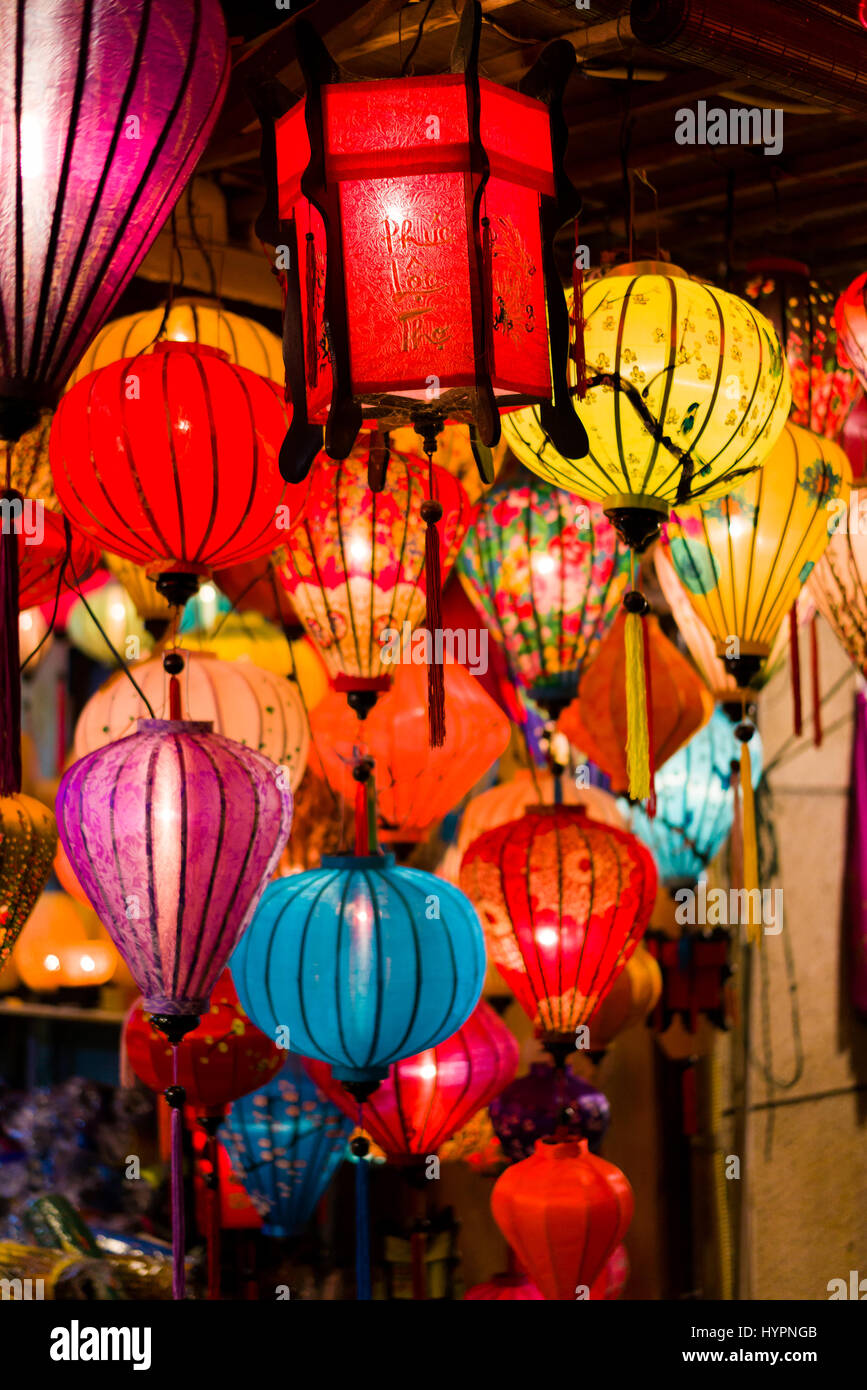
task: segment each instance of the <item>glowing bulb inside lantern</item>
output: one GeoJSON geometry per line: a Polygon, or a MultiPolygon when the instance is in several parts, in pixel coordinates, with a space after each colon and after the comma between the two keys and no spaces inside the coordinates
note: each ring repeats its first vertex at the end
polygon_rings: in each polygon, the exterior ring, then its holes
{"type": "Polygon", "coordinates": [[[547,948],[551,948],[556,946],[558,942],[558,934],[555,928],[539,928],[535,934],[536,941],[539,946],[547,948]]]}
{"type": "Polygon", "coordinates": [[[110,610],[110,617],[116,621],[123,621],[126,615],[126,611],[123,602],[116,602],[111,605],[110,610]]]}
{"type": "Polygon", "coordinates": [[[50,972],[55,972],[59,970],[61,963],[59,957],[55,954],[51,953],[46,955],[43,963],[46,970],[50,972]]]}
{"type": "Polygon", "coordinates": [[[44,129],[42,120],[35,114],[27,114],[21,116],[20,129],[20,169],[22,179],[34,179],[42,176],[45,170],[44,151],[44,129]]]}
{"type": "Polygon", "coordinates": [[[372,555],[372,548],[370,543],[364,536],[356,536],[350,538],[348,548],[349,555],[352,560],[360,564],[366,564],[370,562],[372,555]]]}
{"type": "Polygon", "coordinates": [[[209,584],[202,585],[200,592],[200,596],[203,602],[208,603],[214,602],[216,599],[216,591],[213,585],[209,584]]]}
{"type": "Polygon", "coordinates": [[[82,970],[88,973],[92,973],[95,968],[95,963],[92,957],[85,954],[80,957],[79,965],[82,970]]]}
{"type": "Polygon", "coordinates": [[[426,1080],[432,1080],[436,1078],[437,1072],[437,1068],[435,1063],[427,1063],[419,1067],[418,1074],[421,1079],[426,1080]]]}
{"type": "Polygon", "coordinates": [[[29,632],[32,629],[33,623],[32,613],[26,611],[19,614],[19,627],[21,631],[29,632]]]}
{"type": "Polygon", "coordinates": [[[536,573],[543,576],[550,574],[555,570],[556,562],[552,556],[545,554],[534,553],[532,557],[531,562],[532,566],[536,573]]]}

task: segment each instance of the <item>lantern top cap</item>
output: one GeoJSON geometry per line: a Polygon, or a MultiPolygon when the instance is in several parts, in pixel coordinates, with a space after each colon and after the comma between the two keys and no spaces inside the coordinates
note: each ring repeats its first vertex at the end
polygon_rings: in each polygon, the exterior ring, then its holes
{"type": "Polygon", "coordinates": [[[605,280],[618,276],[658,275],[676,278],[693,278],[686,270],[672,263],[653,259],[630,261],[615,265],[607,271],[601,279],[605,280]]]}
{"type": "Polygon", "coordinates": [[[389,869],[395,866],[395,855],[391,853],[363,856],[347,855],[322,855],[321,868],[344,870],[357,869],[389,869]]]}
{"type": "Polygon", "coordinates": [[[154,342],[152,349],[153,354],[170,353],[194,354],[198,356],[217,358],[228,363],[230,359],[228,352],[222,349],[204,344],[196,341],[167,339],[154,342]]]}
{"type": "Polygon", "coordinates": [[[136,723],[136,733],[157,733],[161,734],[184,733],[192,734],[197,733],[213,733],[213,721],[171,720],[159,719],[139,718],[136,723]]]}
{"type": "Polygon", "coordinates": [[[559,1139],[554,1135],[537,1140],[535,1149],[535,1153],[549,1159],[560,1160],[574,1160],[575,1158],[588,1156],[589,1150],[589,1144],[587,1139],[559,1139]]]}

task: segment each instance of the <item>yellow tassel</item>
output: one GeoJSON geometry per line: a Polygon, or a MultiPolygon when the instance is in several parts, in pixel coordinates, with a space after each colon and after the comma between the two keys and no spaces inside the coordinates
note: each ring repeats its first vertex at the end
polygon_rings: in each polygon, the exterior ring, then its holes
{"type": "Polygon", "coordinates": [[[758,853],[756,829],[755,807],[749,746],[746,741],[741,744],[740,767],[740,782],[742,802],[742,843],[744,888],[746,892],[747,904],[746,937],[748,942],[761,943],[761,910],[756,911],[755,902],[762,902],[759,893],[758,853]],[[755,889],[756,898],[752,897],[755,889]]]}
{"type": "Polygon", "coordinates": [[[647,717],[642,618],[635,613],[626,613],[625,622],[626,692],[627,710],[627,743],[626,747],[629,795],[635,800],[644,800],[650,796],[650,749],[647,717]]]}

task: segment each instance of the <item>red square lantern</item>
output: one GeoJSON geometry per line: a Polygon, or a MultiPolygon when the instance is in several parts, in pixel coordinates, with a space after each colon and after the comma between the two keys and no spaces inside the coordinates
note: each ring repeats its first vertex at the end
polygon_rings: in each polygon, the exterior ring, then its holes
{"type": "Polygon", "coordinates": [[[571,458],[586,453],[586,437],[569,401],[566,377],[569,321],[551,250],[555,231],[576,211],[577,196],[561,167],[566,134],[559,99],[576,59],[565,40],[549,46],[518,92],[478,77],[479,4],[464,6],[450,75],[363,81],[343,77],[311,27],[298,21],[298,52],[307,85],[306,100],[281,114],[274,84],[259,101],[270,201],[258,227],[288,258],[283,352],[294,415],[281,463],[286,478],[306,475],[325,426],[325,449],[333,459],[347,457],[363,419],[377,419],[382,430],[411,422],[428,443],[447,418],[469,422],[479,469],[487,477],[489,448],[499,440],[499,410],[541,404],[557,447],[571,458]]]}

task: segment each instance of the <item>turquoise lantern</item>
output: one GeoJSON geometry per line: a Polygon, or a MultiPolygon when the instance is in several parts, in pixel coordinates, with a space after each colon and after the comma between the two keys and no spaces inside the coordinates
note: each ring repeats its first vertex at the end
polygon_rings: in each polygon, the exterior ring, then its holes
{"type": "Polygon", "coordinates": [[[395,864],[393,855],[325,857],[318,869],[273,880],[265,890],[252,921],[231,958],[232,975],[245,1011],[269,1037],[279,1037],[278,1029],[287,1029],[291,1050],[330,1063],[335,1077],[359,1098],[371,1094],[395,1061],[413,1056],[451,1036],[468,1019],[481,994],[486,965],[483,931],[473,905],[457,887],[428,873],[395,864]]]}
{"type": "MultiPolygon", "coordinates": [[[[654,854],[662,883],[671,888],[693,885],[722,846],[732,828],[735,805],[731,765],[739,766],[740,748],[732,722],[722,708],[718,707],[709,722],[656,772],[656,817],[650,820],[640,804],[621,799],[618,803],[632,830],[654,854]]],[[[757,787],[762,771],[762,743],[756,730],[750,744],[753,787],[757,787]]]]}
{"type": "Polygon", "coordinates": [[[318,1202],[346,1155],[347,1138],[354,1127],[352,1120],[330,1102],[307,1075],[298,1059],[290,1057],[285,1068],[264,1088],[233,1102],[220,1137],[251,1200],[263,1218],[263,1234],[285,1238],[297,1233],[307,1224],[318,1202]]]}

